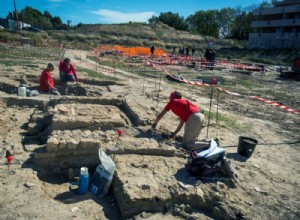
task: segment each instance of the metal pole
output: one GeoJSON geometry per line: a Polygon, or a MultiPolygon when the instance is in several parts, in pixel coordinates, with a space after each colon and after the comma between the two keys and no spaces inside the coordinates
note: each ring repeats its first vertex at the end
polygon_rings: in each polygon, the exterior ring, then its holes
{"type": "Polygon", "coordinates": [[[156,90],[156,81],[157,69],[155,72],[155,92],[156,90]]]}
{"type": "Polygon", "coordinates": [[[20,30],[19,24],[18,13],[16,7],[16,2],[17,1],[13,0],[14,2],[14,6],[15,16],[15,20],[17,23],[17,30],[20,30]]]}
{"type": "Polygon", "coordinates": [[[160,74],[160,79],[159,84],[158,93],[157,106],[158,106],[160,95],[160,88],[162,76],[162,70],[160,74]]]}
{"type": "Polygon", "coordinates": [[[216,121],[216,127],[217,131],[216,136],[218,139],[218,133],[219,119],[218,107],[219,101],[219,86],[220,82],[218,82],[217,89],[217,106],[216,121]]]}
{"type": "Polygon", "coordinates": [[[210,103],[209,112],[208,123],[207,128],[206,141],[208,137],[208,133],[210,124],[211,111],[212,101],[213,95],[213,91],[215,80],[215,79],[214,77],[211,81],[211,92],[210,103]]]}
{"type": "Polygon", "coordinates": [[[144,65],[144,69],[143,80],[143,86],[142,89],[143,87],[142,92],[144,95],[144,89],[145,75],[145,67],[144,65]]]}

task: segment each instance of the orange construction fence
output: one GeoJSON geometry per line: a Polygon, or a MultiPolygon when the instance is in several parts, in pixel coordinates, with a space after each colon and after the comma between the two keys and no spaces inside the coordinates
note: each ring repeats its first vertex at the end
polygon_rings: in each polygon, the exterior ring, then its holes
{"type": "MultiPolygon", "coordinates": [[[[117,45],[112,46],[106,45],[104,46],[102,46],[95,48],[95,51],[98,52],[105,50],[116,50],[121,51],[124,55],[129,56],[145,55],[149,55],[151,54],[150,47],[149,48],[145,47],[124,47],[117,45]]],[[[162,50],[158,48],[157,50],[155,47],[154,54],[154,55],[158,56],[162,56],[164,54],[168,54],[162,50]]]]}

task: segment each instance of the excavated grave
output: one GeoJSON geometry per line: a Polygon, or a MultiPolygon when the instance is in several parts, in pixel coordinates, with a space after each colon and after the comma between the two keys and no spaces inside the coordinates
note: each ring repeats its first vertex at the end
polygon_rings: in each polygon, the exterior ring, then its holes
{"type": "Polygon", "coordinates": [[[110,129],[116,127],[123,127],[126,125],[126,121],[124,119],[126,116],[122,113],[120,109],[115,106],[110,106],[91,104],[79,105],[81,104],[57,104],[54,109],[54,114],[52,122],[52,130],[62,130],[85,129],[93,130],[101,128],[101,130],[110,129]]]}

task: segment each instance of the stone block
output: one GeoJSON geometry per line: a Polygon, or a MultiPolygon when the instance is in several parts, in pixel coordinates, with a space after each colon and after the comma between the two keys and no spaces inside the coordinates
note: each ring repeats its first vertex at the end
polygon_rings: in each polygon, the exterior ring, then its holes
{"type": "Polygon", "coordinates": [[[55,138],[51,138],[49,139],[48,139],[46,147],[47,152],[49,152],[49,153],[58,151],[59,141],[55,138]]]}
{"type": "Polygon", "coordinates": [[[59,143],[59,147],[58,151],[63,151],[67,150],[67,148],[66,143],[67,145],[66,140],[60,140],[59,143]]]}
{"type": "Polygon", "coordinates": [[[76,140],[71,138],[72,139],[67,140],[66,147],[67,149],[72,151],[76,150],[77,146],[78,148],[79,143],[80,142],[76,140]]]}
{"type": "Polygon", "coordinates": [[[100,145],[100,141],[92,139],[82,139],[79,144],[79,145],[77,149],[80,150],[92,150],[99,149],[100,145]]]}

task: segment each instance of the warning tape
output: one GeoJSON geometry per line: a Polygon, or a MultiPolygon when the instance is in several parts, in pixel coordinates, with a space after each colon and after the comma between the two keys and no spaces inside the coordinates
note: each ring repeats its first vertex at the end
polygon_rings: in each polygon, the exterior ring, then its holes
{"type": "MultiPolygon", "coordinates": [[[[157,70],[162,71],[163,71],[170,77],[176,80],[177,81],[182,82],[187,84],[205,86],[216,86],[213,84],[207,84],[203,82],[189,81],[191,80],[182,79],[175,77],[168,71],[164,65],[166,63],[165,61],[157,62],[150,62],[148,61],[144,63],[147,64],[145,65],[151,66],[157,70]]],[[[228,94],[236,96],[248,97],[254,99],[259,100],[270,105],[275,106],[279,108],[295,114],[300,114],[300,112],[297,111],[291,108],[280,103],[262,98],[258,96],[249,96],[237,93],[231,92],[225,89],[226,88],[221,88],[218,86],[217,88],[222,91],[228,94]]],[[[263,69],[260,67],[247,65],[239,63],[234,64],[227,61],[218,61],[220,62],[216,62],[216,66],[224,65],[222,66],[225,67],[240,69],[243,69],[255,71],[260,71],[263,69]]],[[[110,73],[114,72],[113,70],[109,70],[107,69],[101,68],[94,64],[90,64],[90,66],[95,66],[101,70],[105,72],[109,72],[110,73]]],[[[145,64],[135,63],[123,63],[126,65],[133,65],[138,66],[143,65],[145,64]]],[[[99,59],[106,60],[113,60],[111,59],[102,57],[98,57],[99,59]]],[[[204,62],[201,58],[200,61],[205,63],[207,65],[207,61],[204,62]]]]}
{"type": "MultiPolygon", "coordinates": [[[[259,100],[270,105],[275,106],[279,108],[295,114],[300,114],[297,110],[291,109],[290,107],[286,106],[281,103],[277,103],[277,102],[265,99],[258,96],[249,96],[237,93],[231,92],[223,88],[221,88],[218,86],[217,88],[222,91],[227,93],[231,95],[247,97],[254,99],[259,100]]],[[[168,72],[165,68],[159,68],[157,69],[164,70],[166,74],[177,81],[179,81],[188,84],[194,85],[209,86],[216,86],[213,84],[208,84],[201,82],[191,81],[175,77],[168,72]]],[[[151,65],[155,68],[157,68],[157,66],[153,65],[151,65]]]]}
{"type": "Polygon", "coordinates": [[[291,113],[300,114],[300,112],[297,111],[288,107],[289,106],[285,106],[281,103],[277,103],[273,101],[268,100],[264,98],[262,98],[258,96],[250,96],[250,97],[261,101],[265,103],[269,104],[273,106],[275,106],[281,109],[291,112],[291,113]]]}

